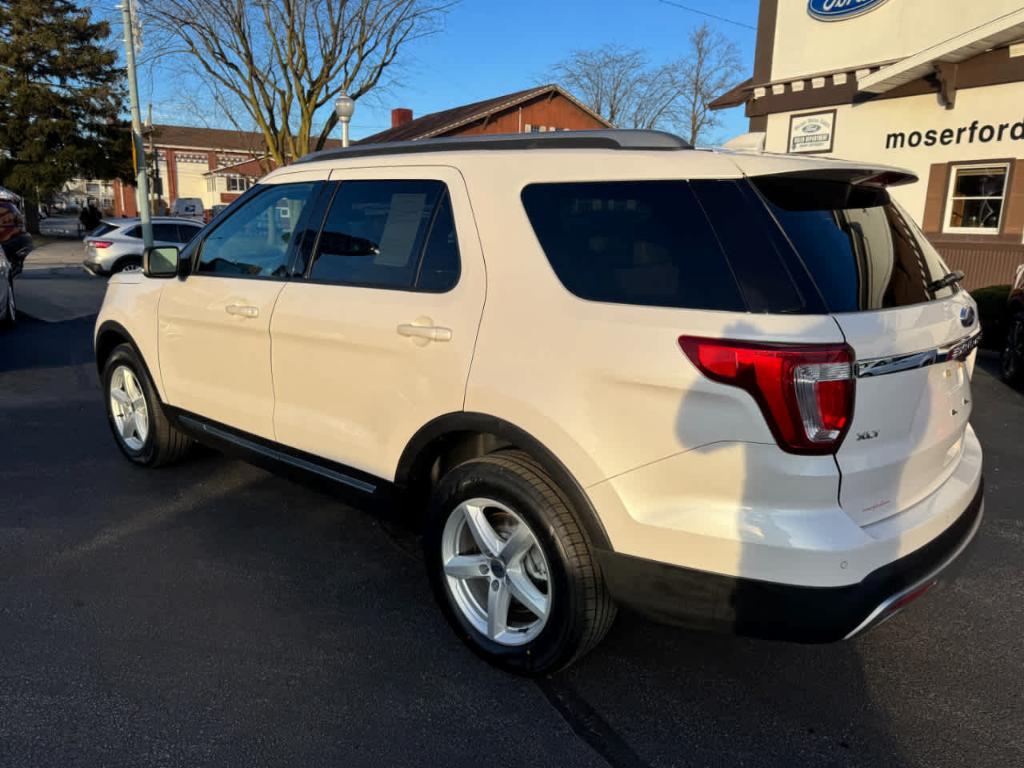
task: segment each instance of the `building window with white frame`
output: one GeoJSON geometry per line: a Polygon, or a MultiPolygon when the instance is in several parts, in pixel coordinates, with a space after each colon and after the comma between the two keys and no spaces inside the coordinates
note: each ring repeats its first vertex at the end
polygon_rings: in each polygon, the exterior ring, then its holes
{"type": "Polygon", "coordinates": [[[954,165],[952,170],[946,208],[946,219],[943,230],[948,233],[977,234],[999,234],[1009,172],[1009,164],[988,164],[984,165],[954,165]]]}
{"type": "Polygon", "coordinates": [[[247,177],[239,175],[229,175],[226,177],[227,181],[227,191],[232,192],[244,192],[252,186],[252,180],[247,177]]]}

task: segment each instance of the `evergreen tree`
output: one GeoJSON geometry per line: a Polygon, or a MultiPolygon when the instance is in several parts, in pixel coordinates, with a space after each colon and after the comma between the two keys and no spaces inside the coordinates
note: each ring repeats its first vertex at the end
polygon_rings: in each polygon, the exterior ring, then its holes
{"type": "Polygon", "coordinates": [[[36,229],[39,200],[45,200],[73,177],[98,178],[129,177],[131,162],[130,132],[120,118],[125,95],[124,70],[118,66],[116,52],[109,46],[110,26],[104,21],[93,21],[90,11],[67,0],[0,0],[0,184],[24,196],[30,229],[36,229]]]}

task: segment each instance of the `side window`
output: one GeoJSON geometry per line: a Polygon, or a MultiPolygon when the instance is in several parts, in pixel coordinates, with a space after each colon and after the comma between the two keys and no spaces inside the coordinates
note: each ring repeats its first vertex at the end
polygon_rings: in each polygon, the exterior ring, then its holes
{"type": "Polygon", "coordinates": [[[763,204],[745,181],[727,180],[694,180],[691,185],[726,255],[749,311],[759,313],[795,313],[824,312],[825,308],[818,298],[816,288],[809,281],[800,263],[791,257],[763,204]]]}
{"type": "MultiPolygon", "coordinates": [[[[451,271],[452,252],[445,254],[448,238],[444,222],[440,223],[435,242],[433,225],[441,212],[440,205],[448,197],[443,182],[430,180],[396,180],[392,181],[348,181],[341,184],[328,211],[309,276],[313,280],[380,288],[413,289],[416,283],[424,250],[431,245],[433,267],[425,267],[432,273],[439,273],[429,279],[444,284],[444,274],[451,271]]],[[[451,220],[450,207],[446,219],[451,220]]]]}
{"type": "Polygon", "coordinates": [[[178,237],[178,228],[176,224],[172,223],[161,223],[153,223],[153,237],[155,241],[174,242],[179,242],[178,237]]]}
{"type": "Polygon", "coordinates": [[[135,226],[125,232],[124,235],[131,238],[142,239],[141,226],[135,226]]]}
{"type": "Polygon", "coordinates": [[[198,273],[258,277],[281,277],[286,276],[292,249],[292,235],[303,211],[317,186],[317,182],[271,185],[266,186],[212,230],[203,241],[196,270],[198,273]]]}
{"type": "Polygon", "coordinates": [[[587,300],[646,306],[743,311],[746,307],[724,253],[690,185],[684,181],[623,181],[530,184],[522,191],[522,201],[539,242],[560,282],[573,294],[587,300]]]}
{"type": "Polygon", "coordinates": [[[187,243],[200,231],[201,227],[193,226],[185,224],[177,224],[178,236],[177,242],[183,243],[187,243]]]}
{"type": "Polygon", "coordinates": [[[460,272],[460,257],[454,220],[450,198],[447,191],[440,200],[427,238],[416,284],[418,290],[441,293],[452,289],[458,281],[460,272]]]}

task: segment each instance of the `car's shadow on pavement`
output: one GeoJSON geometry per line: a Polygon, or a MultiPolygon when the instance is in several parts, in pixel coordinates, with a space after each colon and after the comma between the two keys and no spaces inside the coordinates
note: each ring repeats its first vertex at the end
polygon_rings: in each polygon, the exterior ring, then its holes
{"type": "Polygon", "coordinates": [[[36,368],[55,368],[95,362],[92,347],[92,335],[95,317],[83,317],[55,323],[44,322],[22,313],[14,327],[0,334],[0,373],[36,368]]]}

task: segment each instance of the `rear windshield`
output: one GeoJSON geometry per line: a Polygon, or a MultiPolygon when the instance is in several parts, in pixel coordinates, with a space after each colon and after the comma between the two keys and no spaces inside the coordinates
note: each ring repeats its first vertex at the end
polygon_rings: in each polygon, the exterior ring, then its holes
{"type": "MultiPolygon", "coordinates": [[[[521,195],[528,217],[556,275],[567,289],[583,299],[635,305],[795,314],[854,311],[909,305],[932,299],[926,285],[948,271],[912,221],[893,204],[884,190],[780,176],[754,180],[642,181],[535,184],[527,186],[521,195]]],[[[954,289],[943,289],[936,296],[949,295],[954,289]]]]}
{"type": "Polygon", "coordinates": [[[831,312],[849,312],[890,308],[916,304],[950,296],[957,289],[945,287],[934,293],[927,288],[930,283],[946,274],[949,270],[915,223],[894,204],[885,190],[833,182],[789,179],[777,176],[753,179],[753,183],[765,199],[770,210],[806,266],[831,312]]]}
{"type": "Polygon", "coordinates": [[[117,228],[116,226],[108,223],[102,223],[89,233],[89,237],[99,237],[108,233],[117,228]]]}

